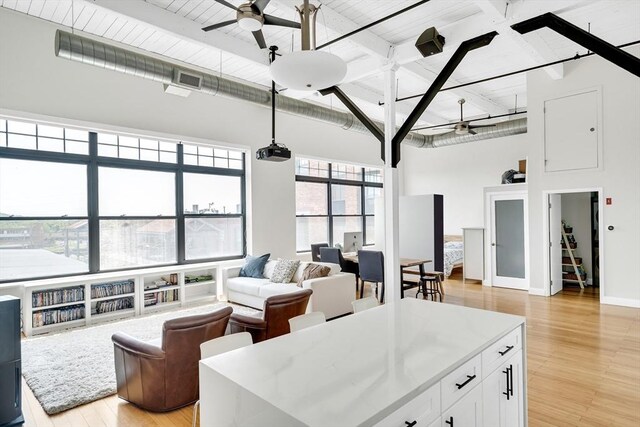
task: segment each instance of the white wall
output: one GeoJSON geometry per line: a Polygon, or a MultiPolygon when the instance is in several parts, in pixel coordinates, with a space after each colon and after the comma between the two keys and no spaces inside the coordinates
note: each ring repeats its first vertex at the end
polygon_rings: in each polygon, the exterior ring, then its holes
{"type": "Polygon", "coordinates": [[[587,274],[587,280],[590,284],[592,280],[592,255],[591,232],[591,193],[587,192],[579,193],[566,193],[561,195],[561,199],[562,219],[573,228],[573,235],[577,243],[577,251],[573,254],[582,258],[584,268],[587,274]]]}
{"type": "MultiPolygon", "coordinates": [[[[250,161],[250,214],[253,224],[249,231],[252,235],[249,250],[253,253],[271,252],[274,257],[295,257],[295,204],[294,161],[276,163],[255,161],[255,149],[270,144],[270,109],[240,101],[194,93],[185,98],[164,94],[162,84],[54,57],[54,33],[60,26],[0,7],[0,114],[13,111],[59,118],[64,122],[73,120],[129,130],[136,133],[173,135],[181,138],[249,148],[247,157],[250,161]]],[[[378,142],[370,135],[345,131],[339,127],[278,112],[277,121],[277,142],[286,144],[294,154],[380,166],[378,142]]]]}
{"type": "Polygon", "coordinates": [[[444,194],[444,208],[445,234],[462,235],[462,227],[482,227],[484,222],[483,202],[483,188],[500,184],[503,172],[510,169],[518,170],[518,160],[527,158],[528,134],[520,135],[432,149],[426,149],[407,146],[403,146],[401,161],[404,172],[404,195],[437,194],[444,194]]]}
{"type": "MultiPolygon", "coordinates": [[[[531,143],[528,168],[531,257],[531,292],[545,292],[548,285],[546,281],[545,238],[543,227],[545,208],[543,192],[553,190],[603,188],[604,197],[612,197],[613,204],[605,207],[600,213],[600,224],[605,228],[603,239],[600,243],[601,259],[605,262],[601,272],[602,302],[640,306],[640,286],[636,278],[640,275],[640,173],[640,120],[640,79],[628,72],[599,57],[595,56],[574,62],[565,63],[565,74],[563,79],[552,81],[542,69],[528,73],[528,96],[529,136],[531,143]],[[602,108],[602,123],[603,161],[601,170],[544,173],[543,156],[544,130],[543,101],[598,87],[601,92],[602,108]],[[616,228],[612,231],[605,230],[610,225],[616,228]]],[[[636,47],[628,51],[640,57],[640,50],[636,47]]]]}

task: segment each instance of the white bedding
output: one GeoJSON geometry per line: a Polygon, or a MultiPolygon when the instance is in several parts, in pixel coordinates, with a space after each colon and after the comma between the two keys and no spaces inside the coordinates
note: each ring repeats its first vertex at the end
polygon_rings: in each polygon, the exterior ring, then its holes
{"type": "Polygon", "coordinates": [[[451,273],[454,266],[461,264],[463,259],[463,242],[446,242],[444,245],[444,269],[445,277],[449,277],[451,273]]]}

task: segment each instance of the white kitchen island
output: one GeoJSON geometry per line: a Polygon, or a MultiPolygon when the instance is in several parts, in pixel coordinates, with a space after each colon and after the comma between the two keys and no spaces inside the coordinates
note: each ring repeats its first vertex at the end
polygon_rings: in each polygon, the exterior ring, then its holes
{"type": "Polygon", "coordinates": [[[292,426],[316,426],[320,427],[375,426],[419,427],[526,426],[526,374],[525,319],[522,317],[409,298],[356,314],[200,361],[201,426],[206,427],[239,426],[279,427],[292,426]]]}

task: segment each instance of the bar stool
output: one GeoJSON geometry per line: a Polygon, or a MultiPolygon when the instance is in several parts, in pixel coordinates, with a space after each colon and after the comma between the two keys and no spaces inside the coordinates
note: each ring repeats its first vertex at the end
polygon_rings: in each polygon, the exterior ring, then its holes
{"type": "Polygon", "coordinates": [[[421,292],[424,299],[431,297],[432,301],[436,301],[436,295],[441,303],[442,299],[442,294],[443,296],[441,278],[440,274],[433,274],[429,273],[420,277],[418,290],[416,294],[416,298],[421,292]]]}
{"type": "Polygon", "coordinates": [[[433,272],[426,272],[425,275],[434,276],[438,278],[437,282],[439,290],[442,295],[445,295],[444,286],[443,281],[444,283],[445,277],[445,276],[443,272],[435,271],[433,272]]]}

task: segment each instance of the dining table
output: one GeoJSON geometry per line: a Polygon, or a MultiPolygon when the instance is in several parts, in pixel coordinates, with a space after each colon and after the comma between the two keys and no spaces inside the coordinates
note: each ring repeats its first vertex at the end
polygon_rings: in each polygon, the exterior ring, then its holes
{"type": "MultiPolygon", "coordinates": [[[[419,258],[399,258],[401,283],[400,290],[400,299],[404,298],[404,291],[420,286],[419,278],[425,276],[425,269],[424,265],[433,261],[429,259],[419,258]],[[405,274],[410,275],[417,275],[418,279],[413,279],[405,278],[405,274]],[[417,271],[412,268],[418,267],[417,271]]],[[[343,254],[343,258],[347,261],[358,263],[358,256],[356,252],[348,252],[343,254]]],[[[380,303],[384,303],[384,284],[383,282],[381,292],[380,303]]]]}

